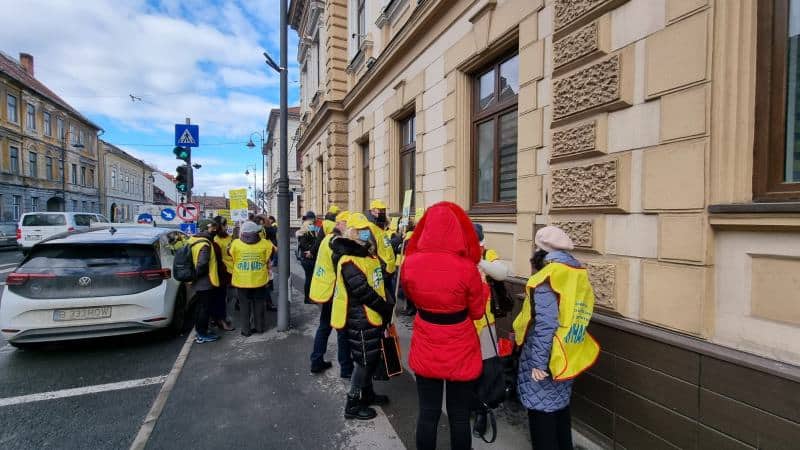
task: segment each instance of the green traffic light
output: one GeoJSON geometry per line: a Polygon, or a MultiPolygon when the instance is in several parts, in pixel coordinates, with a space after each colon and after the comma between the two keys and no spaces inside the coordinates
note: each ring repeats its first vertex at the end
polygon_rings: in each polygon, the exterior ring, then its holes
{"type": "Polygon", "coordinates": [[[176,184],[176,188],[179,192],[184,193],[186,193],[188,189],[187,189],[188,187],[186,183],[178,183],[176,184]]]}
{"type": "Polygon", "coordinates": [[[190,150],[189,148],[179,147],[175,147],[173,151],[176,157],[176,159],[182,160],[187,162],[190,157],[190,150]]]}

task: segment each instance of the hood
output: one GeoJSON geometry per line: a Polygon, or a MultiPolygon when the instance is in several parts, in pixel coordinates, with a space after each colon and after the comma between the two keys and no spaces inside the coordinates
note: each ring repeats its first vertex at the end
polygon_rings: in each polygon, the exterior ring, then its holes
{"type": "Polygon", "coordinates": [[[342,237],[335,237],[330,242],[330,246],[334,253],[341,255],[347,255],[359,257],[365,257],[370,256],[368,248],[361,245],[355,241],[342,237]]]}
{"type": "Polygon", "coordinates": [[[428,209],[420,221],[416,224],[412,237],[407,246],[406,255],[410,256],[417,251],[426,252],[438,252],[455,254],[469,259],[477,263],[481,258],[481,248],[473,224],[462,208],[452,202],[440,202],[428,209]]]}
{"type": "Polygon", "coordinates": [[[253,233],[241,233],[240,236],[240,240],[245,243],[248,244],[254,244],[260,241],[261,239],[260,234],[257,232],[253,233]]]}
{"type": "Polygon", "coordinates": [[[557,250],[558,251],[549,252],[545,257],[545,262],[556,262],[560,263],[576,268],[582,268],[583,266],[575,257],[565,251],[557,250]]]}

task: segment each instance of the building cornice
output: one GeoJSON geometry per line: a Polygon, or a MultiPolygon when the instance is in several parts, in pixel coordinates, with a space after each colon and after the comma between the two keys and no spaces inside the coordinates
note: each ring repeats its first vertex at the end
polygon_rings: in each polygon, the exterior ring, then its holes
{"type": "Polygon", "coordinates": [[[317,136],[322,130],[325,125],[333,118],[340,115],[344,120],[344,110],[340,101],[324,101],[312,119],[305,128],[304,132],[296,144],[297,151],[301,154],[303,153],[310,140],[317,136]]]}

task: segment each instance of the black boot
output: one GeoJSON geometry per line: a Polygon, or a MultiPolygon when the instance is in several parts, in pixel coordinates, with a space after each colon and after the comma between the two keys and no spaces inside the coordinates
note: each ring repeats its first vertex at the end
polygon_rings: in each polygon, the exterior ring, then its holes
{"type": "Polygon", "coordinates": [[[376,394],[372,385],[367,387],[363,388],[362,393],[362,399],[366,405],[372,405],[383,406],[389,404],[389,397],[385,395],[376,394]]]}
{"type": "Polygon", "coordinates": [[[476,412],[475,420],[473,430],[473,436],[481,438],[486,432],[487,419],[487,415],[485,411],[481,409],[476,412]]]}
{"type": "Polygon", "coordinates": [[[373,409],[369,407],[357,396],[352,396],[348,394],[346,403],[344,416],[346,419],[371,420],[377,416],[377,412],[373,409]]]}

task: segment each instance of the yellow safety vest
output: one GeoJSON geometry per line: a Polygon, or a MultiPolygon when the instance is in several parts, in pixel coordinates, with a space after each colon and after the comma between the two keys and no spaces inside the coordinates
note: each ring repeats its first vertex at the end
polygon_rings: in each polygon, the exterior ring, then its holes
{"type": "Polygon", "coordinates": [[[218,270],[217,265],[217,261],[214,248],[212,244],[208,239],[197,237],[190,237],[187,244],[191,245],[197,242],[205,242],[205,245],[195,245],[191,247],[192,257],[196,268],[199,260],[199,255],[203,247],[208,246],[209,248],[209,273],[208,273],[211,284],[215,287],[219,287],[220,285],[218,270]]]}
{"type": "Polygon", "coordinates": [[[222,260],[227,272],[232,275],[233,271],[233,259],[228,252],[228,249],[234,239],[230,233],[227,237],[223,238],[219,236],[214,236],[214,242],[219,246],[222,251],[222,260]]]}
{"type": "MultiPolygon", "coordinates": [[[[341,329],[345,327],[347,318],[348,308],[348,293],[341,275],[342,266],[346,263],[353,263],[365,276],[370,287],[373,288],[382,299],[386,299],[384,288],[383,274],[380,262],[377,258],[371,257],[358,257],[346,255],[341,257],[338,263],[336,281],[336,287],[333,296],[333,301],[331,317],[331,326],[337,329],[341,329]]],[[[376,312],[365,305],[363,306],[368,322],[374,326],[379,326],[383,324],[382,317],[376,312]]]]}
{"type": "Polygon", "coordinates": [[[229,251],[234,263],[232,275],[232,285],[239,288],[258,288],[266,285],[269,280],[270,274],[269,259],[273,251],[273,244],[268,240],[262,239],[254,244],[248,244],[236,238],[231,244],[229,251]]]}
{"type": "MultiPolygon", "coordinates": [[[[485,311],[488,318],[490,324],[495,324],[495,317],[491,309],[491,291],[490,291],[486,301],[486,306],[485,311]]],[[[495,250],[491,249],[488,249],[484,252],[483,259],[492,262],[500,258],[495,250]]],[[[474,321],[474,324],[479,335],[486,326],[486,319],[485,317],[474,321]]]]}
{"type": "Polygon", "coordinates": [[[404,260],[404,256],[405,248],[406,247],[408,242],[411,238],[413,233],[413,231],[409,231],[405,234],[403,247],[401,248],[402,252],[401,254],[396,255],[396,266],[399,267],[401,266],[404,260]]]}
{"type": "Polygon", "coordinates": [[[321,242],[317,256],[310,287],[309,298],[313,301],[320,304],[329,302],[333,295],[337,277],[336,274],[336,269],[333,265],[333,252],[330,246],[330,242],[335,235],[329,233],[321,242]]]}
{"type": "Polygon", "coordinates": [[[574,378],[594,364],[600,352],[600,346],[586,330],[592,315],[595,299],[586,268],[574,268],[562,263],[551,262],[530,278],[526,286],[526,296],[519,314],[513,324],[517,345],[523,345],[528,330],[533,320],[530,294],[537,286],[547,281],[559,299],[558,327],[554,337],[549,364],[550,372],[554,380],[561,381],[574,378]]]}
{"type": "Polygon", "coordinates": [[[396,258],[389,239],[384,232],[376,225],[370,222],[369,226],[376,241],[378,258],[384,263],[386,272],[390,274],[394,273],[396,269],[396,258]]]}
{"type": "Polygon", "coordinates": [[[323,220],[323,224],[322,222],[324,234],[327,235],[331,234],[335,228],[336,224],[334,221],[329,220],[325,219],[327,220],[323,220]]]}

